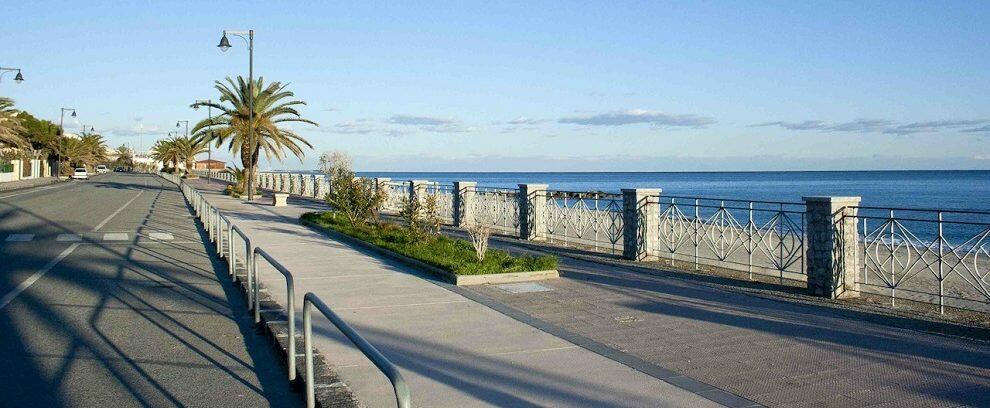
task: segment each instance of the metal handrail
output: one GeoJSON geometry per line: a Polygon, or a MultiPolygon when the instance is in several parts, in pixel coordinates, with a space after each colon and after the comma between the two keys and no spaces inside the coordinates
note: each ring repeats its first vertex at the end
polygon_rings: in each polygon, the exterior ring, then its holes
{"type": "MultiPolygon", "coordinates": [[[[263,258],[285,277],[287,290],[288,337],[288,362],[289,380],[295,380],[296,376],[295,363],[296,356],[295,351],[295,317],[294,286],[292,274],[289,270],[259,247],[254,247],[253,254],[251,261],[252,265],[251,269],[257,274],[257,260],[259,256],[263,258]]],[[[255,278],[254,293],[256,319],[259,314],[259,303],[258,290],[260,285],[255,278]]]]}
{"type": "Polygon", "coordinates": [[[315,400],[313,370],[312,339],[312,328],[311,309],[315,305],[317,309],[369,359],[391,382],[396,399],[397,407],[402,408],[407,408],[411,407],[409,387],[397,367],[376,348],[353,329],[317,296],[313,292],[305,293],[303,314],[305,359],[306,364],[305,375],[307,402],[307,407],[315,407],[315,400]]]}
{"type": "MultiPolygon", "coordinates": [[[[260,247],[254,247],[244,231],[236,225],[217,208],[209,203],[199,191],[180,181],[185,198],[189,201],[211,236],[211,240],[216,237],[218,251],[222,254],[222,246],[226,243],[229,274],[234,277],[237,257],[233,236],[235,232],[244,240],[245,252],[251,254],[246,261],[248,284],[248,303],[253,310],[256,324],[260,322],[260,282],[257,275],[259,257],[263,258],[284,276],[286,281],[288,325],[288,377],[290,381],[296,380],[295,297],[293,276],[289,270],[260,247]],[[222,222],[226,222],[226,230],[222,230],[222,222]]],[[[306,366],[307,407],[315,407],[312,352],[311,310],[313,305],[369,358],[391,382],[399,408],[407,408],[411,406],[409,388],[397,367],[344,321],[313,293],[307,293],[304,297],[304,334],[306,366]]]]}

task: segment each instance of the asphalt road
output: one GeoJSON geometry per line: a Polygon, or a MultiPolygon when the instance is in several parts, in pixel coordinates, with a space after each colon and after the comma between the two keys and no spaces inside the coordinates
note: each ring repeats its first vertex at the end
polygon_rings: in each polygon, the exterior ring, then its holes
{"type": "Polygon", "coordinates": [[[0,193],[0,406],[211,406],[300,406],[302,396],[291,389],[284,370],[266,339],[255,331],[241,295],[227,280],[225,267],[210,250],[176,187],[155,175],[111,174],[88,180],[0,193]]]}

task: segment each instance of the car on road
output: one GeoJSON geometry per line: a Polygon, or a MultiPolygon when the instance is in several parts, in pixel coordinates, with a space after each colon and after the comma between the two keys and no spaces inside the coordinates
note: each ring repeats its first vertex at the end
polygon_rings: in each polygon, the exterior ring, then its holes
{"type": "Polygon", "coordinates": [[[98,174],[102,174],[109,173],[110,171],[108,167],[104,165],[97,165],[96,168],[96,173],[98,174]]]}
{"type": "Polygon", "coordinates": [[[76,179],[88,179],[88,173],[86,169],[84,168],[76,168],[71,176],[71,178],[76,179]]]}

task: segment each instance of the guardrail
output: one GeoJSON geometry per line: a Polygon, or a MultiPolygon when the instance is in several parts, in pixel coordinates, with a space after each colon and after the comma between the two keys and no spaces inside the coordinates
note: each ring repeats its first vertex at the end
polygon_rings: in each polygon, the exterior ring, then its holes
{"type": "MultiPolygon", "coordinates": [[[[248,269],[256,274],[258,270],[258,256],[262,257],[272,266],[284,276],[286,281],[287,294],[288,334],[288,360],[289,380],[294,380],[296,376],[295,363],[295,309],[294,282],[291,272],[260,247],[255,247],[250,261],[252,266],[248,269]]],[[[254,302],[255,319],[256,323],[260,321],[259,296],[259,285],[255,284],[253,288],[255,304],[254,302]]]]}
{"type": "Polygon", "coordinates": [[[307,407],[315,407],[315,397],[313,381],[312,342],[312,323],[311,310],[313,305],[364,354],[391,381],[398,408],[409,408],[411,405],[409,388],[397,367],[374,347],[355,331],[316,295],[310,292],[305,294],[303,312],[305,360],[306,364],[305,368],[307,401],[307,407]]]}
{"type": "MultiPolygon", "coordinates": [[[[290,381],[296,380],[295,325],[295,296],[293,276],[289,270],[263,249],[253,245],[245,232],[217,208],[209,203],[200,192],[177,177],[162,173],[162,177],[179,185],[181,192],[206,230],[210,241],[215,244],[219,255],[227,260],[229,273],[232,279],[236,278],[237,252],[235,242],[235,233],[244,242],[247,283],[248,308],[253,311],[255,323],[260,323],[260,280],[258,276],[258,257],[262,258],[284,276],[286,281],[287,303],[286,307],[288,331],[288,377],[290,381]]],[[[392,383],[398,407],[407,408],[411,406],[409,388],[397,367],[342,319],[315,294],[307,293],[304,297],[304,338],[306,362],[306,375],[307,407],[315,407],[315,399],[312,354],[311,308],[315,305],[317,309],[361,351],[392,383]]]]}

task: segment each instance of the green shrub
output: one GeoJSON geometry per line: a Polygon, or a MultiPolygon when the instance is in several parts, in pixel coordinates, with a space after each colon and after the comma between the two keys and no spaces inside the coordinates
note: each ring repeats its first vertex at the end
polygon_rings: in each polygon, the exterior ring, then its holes
{"type": "Polygon", "coordinates": [[[458,275],[475,275],[548,270],[556,269],[558,261],[554,256],[521,256],[515,257],[504,251],[489,249],[483,261],[479,261],[475,249],[470,242],[441,235],[425,235],[411,231],[403,226],[387,223],[352,223],[329,212],[304,214],[302,218],[318,225],[415,259],[458,275]]]}

